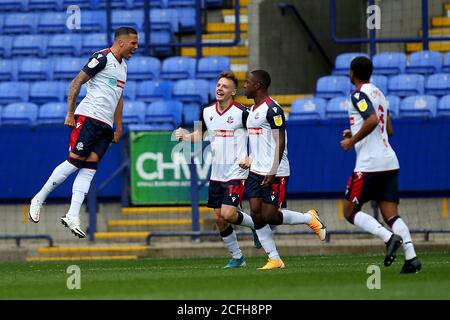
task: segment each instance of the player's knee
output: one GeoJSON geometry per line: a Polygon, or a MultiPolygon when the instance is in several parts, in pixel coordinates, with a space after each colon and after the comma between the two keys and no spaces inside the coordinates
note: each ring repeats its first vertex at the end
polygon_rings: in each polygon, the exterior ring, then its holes
{"type": "Polygon", "coordinates": [[[344,216],[349,223],[354,224],[354,217],[356,214],[356,213],[360,211],[360,207],[348,201],[347,200],[344,204],[344,216]]]}
{"type": "Polygon", "coordinates": [[[230,209],[225,209],[221,211],[221,214],[222,218],[231,223],[232,223],[236,222],[237,218],[237,215],[236,210],[230,209]]]}
{"type": "Polygon", "coordinates": [[[229,225],[228,222],[221,217],[216,217],[215,221],[217,226],[220,229],[218,230],[223,230],[229,225]]]}
{"type": "Polygon", "coordinates": [[[265,226],[266,224],[261,214],[261,212],[258,212],[252,211],[251,214],[252,219],[254,223],[255,229],[259,229],[265,226]]]}

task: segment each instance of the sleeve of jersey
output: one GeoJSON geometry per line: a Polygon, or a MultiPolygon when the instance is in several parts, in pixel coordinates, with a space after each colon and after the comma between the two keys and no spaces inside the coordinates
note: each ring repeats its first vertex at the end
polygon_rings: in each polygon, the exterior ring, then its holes
{"type": "Polygon", "coordinates": [[[352,94],[352,104],[361,115],[363,119],[367,119],[371,114],[375,113],[375,110],[372,104],[372,103],[368,97],[364,92],[358,91],[352,94]]]}
{"type": "Polygon", "coordinates": [[[273,107],[269,107],[268,109],[266,118],[270,125],[272,129],[276,129],[283,130],[285,129],[285,117],[284,112],[281,107],[277,106],[273,107]]]}
{"type": "Polygon", "coordinates": [[[95,76],[96,74],[105,68],[107,61],[107,57],[104,55],[100,53],[95,53],[97,54],[92,55],[89,60],[87,64],[84,66],[82,70],[91,77],[95,76]]]}
{"type": "Polygon", "coordinates": [[[249,114],[248,110],[246,109],[244,109],[242,113],[242,121],[243,127],[247,129],[247,121],[249,114]]]}

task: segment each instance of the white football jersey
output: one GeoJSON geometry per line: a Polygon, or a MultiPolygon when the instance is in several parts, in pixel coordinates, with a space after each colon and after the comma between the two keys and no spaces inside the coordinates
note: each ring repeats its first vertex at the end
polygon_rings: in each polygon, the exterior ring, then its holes
{"type": "Polygon", "coordinates": [[[354,91],[351,96],[352,104],[349,110],[350,123],[352,135],[355,135],[361,128],[365,119],[375,112],[379,120],[378,126],[367,136],[355,144],[356,160],[355,172],[369,172],[386,171],[399,169],[399,163],[396,155],[389,143],[386,127],[389,104],[384,95],[376,86],[370,83],[365,83],[354,91]]]}
{"type": "MultiPolygon", "coordinates": [[[[255,105],[250,108],[247,124],[250,147],[250,153],[253,160],[251,166],[250,171],[262,175],[267,175],[272,168],[275,155],[276,144],[272,134],[272,129],[285,130],[285,117],[282,109],[276,101],[269,97],[259,105],[255,105]]],[[[289,161],[287,155],[287,132],[285,131],[285,147],[280,165],[278,166],[277,176],[285,177],[290,175],[290,170],[289,161]]]]}
{"type": "Polygon", "coordinates": [[[90,75],[91,79],[86,83],[87,89],[87,93],[84,99],[80,102],[75,111],[75,115],[84,115],[106,123],[112,127],[114,122],[114,114],[120,98],[124,89],[127,77],[127,66],[124,58],[120,64],[109,49],[104,49],[93,54],[87,64],[83,67],[83,71],[90,75]]]}
{"type": "Polygon", "coordinates": [[[248,175],[248,171],[239,167],[239,163],[247,157],[247,145],[246,120],[249,112],[244,107],[234,101],[227,109],[220,113],[218,106],[218,102],[204,108],[201,114],[202,126],[203,132],[207,131],[213,155],[212,160],[212,168],[210,180],[224,182],[235,179],[246,179],[248,175]]]}

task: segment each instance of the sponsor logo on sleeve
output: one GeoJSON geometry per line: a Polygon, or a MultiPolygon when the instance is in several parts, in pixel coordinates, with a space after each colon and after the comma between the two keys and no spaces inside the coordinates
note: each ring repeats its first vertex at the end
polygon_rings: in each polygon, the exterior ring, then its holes
{"type": "Polygon", "coordinates": [[[283,120],[281,115],[276,115],[278,116],[274,116],[273,118],[275,125],[279,127],[280,126],[283,124],[283,120]]]}
{"type": "Polygon", "coordinates": [[[361,112],[365,112],[368,108],[368,105],[365,99],[363,99],[357,103],[358,108],[361,112]]]}
{"type": "Polygon", "coordinates": [[[99,64],[99,61],[95,58],[94,58],[88,63],[88,67],[92,69],[93,68],[99,64]]]}

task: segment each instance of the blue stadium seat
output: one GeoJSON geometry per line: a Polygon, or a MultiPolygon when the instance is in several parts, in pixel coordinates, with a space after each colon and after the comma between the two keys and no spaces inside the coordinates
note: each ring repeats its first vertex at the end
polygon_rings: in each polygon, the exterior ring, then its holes
{"type": "Polygon", "coordinates": [[[9,104],[3,108],[2,113],[2,125],[34,125],[37,118],[38,110],[38,106],[33,103],[19,102],[17,103],[13,103],[9,104]]]}
{"type": "Polygon", "coordinates": [[[153,55],[164,56],[168,56],[173,55],[174,51],[172,47],[168,46],[167,45],[173,42],[173,35],[171,31],[163,30],[159,30],[161,31],[152,31],[150,41],[153,45],[157,46],[152,48],[152,53],[153,55]]]}
{"type": "Polygon", "coordinates": [[[87,62],[89,60],[83,58],[59,57],[52,60],[54,65],[53,70],[53,80],[71,80],[75,78],[75,77],[80,71],[87,62]]]}
{"type": "Polygon", "coordinates": [[[195,7],[196,3],[196,0],[167,0],[167,6],[170,7],[181,7],[185,6],[190,7],[195,7]]]}
{"type": "Polygon", "coordinates": [[[3,107],[4,106],[0,105],[0,127],[2,123],[1,119],[3,107]]]}
{"type": "Polygon", "coordinates": [[[39,81],[30,84],[29,101],[37,104],[41,104],[49,102],[60,102],[64,101],[66,87],[65,83],[60,82],[56,81],[39,81]]]}
{"type": "Polygon", "coordinates": [[[389,79],[388,86],[388,90],[389,94],[398,95],[396,96],[404,97],[410,95],[420,95],[424,93],[424,78],[422,75],[410,74],[400,74],[389,79]]]}
{"type": "Polygon", "coordinates": [[[173,90],[173,97],[178,100],[185,102],[195,102],[201,105],[206,105],[209,101],[209,81],[202,79],[187,79],[185,80],[180,80],[175,83],[173,90]]]}
{"type": "Polygon", "coordinates": [[[191,57],[183,57],[170,57],[165,59],[162,64],[161,68],[160,77],[163,79],[173,79],[171,80],[182,79],[195,78],[196,63],[196,59],[191,57]]]}
{"type": "MultiPolygon", "coordinates": [[[[150,7],[155,8],[155,7],[159,8],[163,8],[167,7],[167,0],[149,0],[149,3],[150,7]]],[[[143,8],[144,6],[144,1],[146,0],[132,0],[133,2],[133,7],[136,8],[143,8]]]]}
{"type": "Polygon", "coordinates": [[[106,34],[102,33],[95,33],[91,34],[88,34],[84,36],[83,35],[82,46],[82,54],[88,54],[90,55],[97,51],[101,50],[108,47],[108,40],[106,34]]]}
{"type": "Polygon", "coordinates": [[[63,124],[67,113],[67,104],[64,102],[50,102],[42,105],[39,110],[37,121],[38,124],[63,124]]]}
{"type": "Polygon", "coordinates": [[[29,13],[14,13],[8,14],[5,18],[3,28],[3,34],[25,34],[36,33],[37,29],[36,29],[38,21],[38,14],[31,12],[29,13]]]}
{"type": "Polygon", "coordinates": [[[159,77],[161,67],[161,63],[159,59],[152,57],[146,56],[142,57],[136,56],[138,57],[134,57],[127,62],[128,69],[128,73],[127,78],[130,80],[149,80],[154,79],[159,77]]]}
{"type": "Polygon", "coordinates": [[[406,55],[401,52],[381,52],[383,53],[377,54],[373,58],[373,63],[374,67],[373,74],[394,75],[400,74],[405,72],[406,64],[406,55]]]}
{"type": "Polygon", "coordinates": [[[335,63],[335,67],[332,72],[333,75],[339,75],[348,76],[351,62],[355,57],[364,56],[369,58],[369,57],[366,53],[356,52],[349,52],[351,53],[347,53],[339,54],[336,58],[335,63]]]}
{"type": "Polygon", "coordinates": [[[440,52],[434,51],[418,51],[420,52],[415,52],[410,55],[409,63],[406,67],[406,72],[410,73],[427,75],[428,74],[437,73],[441,71],[442,61],[442,57],[440,52]]]}
{"type": "Polygon", "coordinates": [[[42,12],[39,16],[37,27],[37,33],[64,33],[66,30],[66,20],[68,19],[68,15],[64,12],[42,12]]]}
{"type": "Polygon", "coordinates": [[[3,32],[3,29],[2,31],[3,27],[5,18],[5,15],[0,15],[0,34],[4,33],[3,32]]]}
{"type": "Polygon", "coordinates": [[[151,102],[162,99],[169,99],[172,97],[173,85],[173,81],[161,80],[153,80],[151,81],[143,81],[138,84],[137,93],[137,99],[148,103],[151,102]]]}
{"type": "MultiPolygon", "coordinates": [[[[95,4],[96,0],[76,0],[76,2],[73,0],[63,0],[63,8],[67,8],[68,6],[75,5],[82,9],[94,9],[96,8],[95,4]]],[[[86,12],[86,10],[84,10],[82,11],[86,12]]]]}
{"type": "Polygon", "coordinates": [[[126,81],[124,91],[123,89],[123,93],[124,99],[135,100],[136,100],[137,92],[137,85],[136,81],[126,81]]]}
{"type": "Polygon", "coordinates": [[[183,105],[183,121],[184,125],[189,126],[193,126],[195,121],[199,121],[200,117],[200,112],[201,108],[199,104],[195,103],[186,103],[184,104],[183,105]]]}
{"type": "Polygon", "coordinates": [[[388,110],[392,118],[398,118],[399,116],[399,111],[401,99],[398,96],[388,95],[387,94],[386,98],[389,104],[388,110]]]}
{"type": "Polygon", "coordinates": [[[143,10],[114,10],[112,13],[111,23],[114,30],[122,26],[126,26],[131,27],[139,31],[143,29],[144,18],[144,14],[143,10]]]}
{"type": "Polygon", "coordinates": [[[3,104],[19,102],[28,102],[29,86],[28,82],[4,82],[0,84],[0,104],[3,104]]]}
{"type": "Polygon", "coordinates": [[[209,81],[209,96],[210,100],[215,100],[216,93],[217,79],[214,79],[209,81]]]}
{"type": "Polygon", "coordinates": [[[53,35],[48,38],[47,51],[47,55],[63,55],[68,56],[66,55],[81,56],[82,40],[82,36],[78,34],[56,34],[58,35],[53,35]]]}
{"type": "MultiPolygon", "coordinates": [[[[124,8],[131,9],[135,8],[134,1],[132,0],[110,0],[111,6],[111,8],[119,8],[126,9],[124,8]]],[[[106,8],[106,2],[109,0],[97,0],[98,2],[98,7],[101,8],[106,8]]]]}
{"type": "Polygon", "coordinates": [[[20,0],[1,0],[0,3],[0,12],[11,11],[27,11],[28,9],[28,1],[20,0]]]}
{"type": "Polygon", "coordinates": [[[85,10],[81,12],[81,29],[77,31],[83,32],[87,32],[91,33],[95,32],[99,33],[102,32],[106,32],[106,11],[89,11],[85,10]]]}
{"type": "Polygon", "coordinates": [[[446,95],[439,100],[436,116],[441,117],[450,117],[450,95],[446,95]]]}
{"type": "Polygon", "coordinates": [[[12,36],[4,36],[0,35],[0,44],[1,42],[0,49],[0,56],[4,58],[10,58],[12,54],[12,50],[13,38],[12,36]]]}
{"type": "Polygon", "coordinates": [[[145,122],[150,125],[155,126],[154,129],[165,130],[173,130],[180,126],[182,122],[182,117],[183,105],[181,102],[174,100],[158,100],[148,105],[146,112],[145,118],[145,122]]]}
{"type": "Polygon", "coordinates": [[[125,99],[124,101],[123,114],[123,123],[126,124],[137,124],[142,123],[145,121],[145,117],[147,105],[144,102],[140,101],[134,101],[125,99]]]}
{"type": "Polygon", "coordinates": [[[30,56],[28,55],[44,57],[46,56],[47,37],[40,35],[21,35],[14,37],[12,48],[12,56],[24,56],[22,55],[30,56]]]}
{"type": "Polygon", "coordinates": [[[294,100],[292,104],[291,111],[289,114],[289,120],[319,120],[325,118],[325,112],[327,101],[321,98],[303,98],[294,100]]]}
{"type": "Polygon", "coordinates": [[[18,80],[22,81],[39,80],[52,80],[53,74],[53,65],[52,61],[48,59],[30,58],[23,58],[19,65],[18,74],[18,80]]]}
{"type": "Polygon", "coordinates": [[[206,0],[207,7],[210,8],[222,8],[224,5],[224,0],[206,0]]]}
{"type": "Polygon", "coordinates": [[[372,83],[377,87],[385,94],[387,93],[388,83],[388,79],[386,76],[380,75],[372,75],[370,81],[372,83]]]}
{"type": "Polygon", "coordinates": [[[443,62],[442,68],[442,72],[449,73],[450,73],[450,52],[447,52],[444,57],[443,62]]]}
{"type": "Polygon", "coordinates": [[[351,83],[348,77],[342,76],[325,76],[318,79],[316,86],[316,90],[315,97],[327,98],[325,99],[336,97],[336,96],[347,95],[351,93],[351,83]]]}
{"type": "Polygon", "coordinates": [[[0,81],[17,81],[18,79],[18,65],[17,60],[7,59],[0,59],[0,81]]]}
{"type": "Polygon", "coordinates": [[[195,31],[196,25],[196,12],[195,7],[184,7],[182,8],[177,8],[176,7],[179,24],[179,31],[182,32],[191,32],[195,31]]]}
{"type": "Polygon", "coordinates": [[[349,116],[348,111],[351,104],[350,98],[347,96],[336,97],[331,99],[327,104],[325,114],[327,119],[337,119],[348,118],[349,116]]]}
{"type": "Polygon", "coordinates": [[[425,93],[431,95],[443,96],[444,95],[450,94],[450,75],[448,74],[439,73],[437,74],[433,74],[429,76],[426,82],[425,87],[425,93]]]}
{"type": "Polygon", "coordinates": [[[63,9],[63,1],[61,0],[28,0],[28,9],[31,10],[43,10],[62,11],[63,9]]]}
{"type": "Polygon", "coordinates": [[[230,70],[230,58],[223,56],[212,56],[200,58],[198,62],[197,73],[197,78],[213,79],[217,79],[218,76],[221,72],[230,70]]]}
{"type": "Polygon", "coordinates": [[[151,29],[156,30],[167,30],[173,32],[178,33],[179,29],[179,24],[178,11],[175,9],[161,9],[157,8],[155,9],[151,9],[150,12],[151,29]]]}
{"type": "Polygon", "coordinates": [[[437,116],[436,115],[438,98],[434,96],[428,95],[418,95],[414,96],[410,96],[403,99],[400,105],[400,117],[426,117],[428,118],[437,116]]]}

